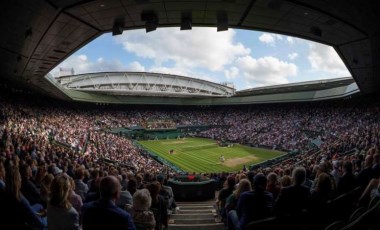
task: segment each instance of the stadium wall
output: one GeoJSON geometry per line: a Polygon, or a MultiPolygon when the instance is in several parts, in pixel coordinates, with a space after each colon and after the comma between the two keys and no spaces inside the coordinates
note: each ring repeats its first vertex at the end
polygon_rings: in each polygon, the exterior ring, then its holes
{"type": "Polygon", "coordinates": [[[172,187],[174,195],[177,201],[198,201],[214,199],[215,197],[216,181],[211,179],[211,180],[204,181],[200,182],[180,182],[182,181],[169,180],[168,183],[169,186],[172,187]]]}

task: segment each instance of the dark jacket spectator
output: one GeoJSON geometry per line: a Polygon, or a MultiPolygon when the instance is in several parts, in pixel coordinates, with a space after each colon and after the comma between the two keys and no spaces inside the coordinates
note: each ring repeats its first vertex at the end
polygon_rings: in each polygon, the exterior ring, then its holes
{"type": "Polygon", "coordinates": [[[121,187],[118,179],[112,176],[109,176],[102,179],[100,185],[100,192],[101,196],[100,200],[91,202],[83,205],[82,209],[83,221],[83,230],[102,229],[116,229],[135,230],[135,226],[131,217],[129,213],[115,205],[115,202],[118,198],[120,193],[121,187]]]}
{"type": "Polygon", "coordinates": [[[25,197],[32,205],[37,204],[42,204],[43,202],[40,195],[39,191],[33,181],[31,180],[32,176],[32,171],[30,166],[25,164],[20,166],[20,171],[22,178],[22,180],[21,191],[25,197]]]}
{"type": "Polygon", "coordinates": [[[225,182],[225,185],[223,189],[219,191],[218,199],[217,203],[219,208],[220,213],[222,213],[223,209],[225,206],[226,200],[233,192],[235,188],[235,183],[236,185],[235,179],[233,176],[229,176],[225,182]]]}
{"type": "Polygon", "coordinates": [[[239,198],[236,209],[236,213],[238,217],[238,225],[239,229],[245,229],[245,226],[250,222],[254,220],[262,219],[268,217],[272,215],[274,202],[272,193],[266,191],[267,179],[263,174],[257,174],[254,178],[253,190],[251,191],[242,193],[239,198]]]}
{"type": "Polygon", "coordinates": [[[373,171],[372,167],[373,163],[373,156],[371,155],[367,155],[364,162],[364,168],[358,173],[357,178],[359,184],[362,188],[364,190],[368,184],[371,179],[373,178],[373,171]]]}
{"type": "Polygon", "coordinates": [[[340,177],[339,182],[337,187],[339,196],[341,194],[342,194],[346,193],[350,191],[351,191],[358,186],[357,178],[356,177],[353,173],[353,167],[351,162],[349,161],[345,161],[343,167],[344,172],[342,177],[340,177]]]}
{"type": "Polygon", "coordinates": [[[304,167],[298,167],[293,170],[293,185],[283,188],[277,200],[275,205],[275,209],[276,215],[280,216],[295,215],[299,214],[302,210],[307,208],[310,195],[310,189],[303,185],[306,177],[306,172],[304,167]]]}
{"type": "Polygon", "coordinates": [[[6,173],[5,182],[6,186],[4,191],[0,190],[0,198],[1,206],[0,213],[2,221],[2,226],[7,227],[12,226],[12,229],[28,229],[32,228],[39,229],[43,229],[47,227],[46,219],[42,215],[44,211],[42,206],[38,204],[32,206],[29,202],[24,196],[21,191],[21,176],[19,170],[17,166],[10,161],[6,166],[6,173]],[[15,222],[15,217],[18,219],[15,222]]]}
{"type": "Polygon", "coordinates": [[[157,180],[156,182],[152,182],[147,185],[147,189],[148,189],[152,198],[152,203],[150,209],[154,214],[156,222],[156,230],[160,230],[164,227],[167,228],[168,226],[168,215],[166,203],[164,199],[159,194],[160,189],[161,191],[161,185],[157,180]]]}

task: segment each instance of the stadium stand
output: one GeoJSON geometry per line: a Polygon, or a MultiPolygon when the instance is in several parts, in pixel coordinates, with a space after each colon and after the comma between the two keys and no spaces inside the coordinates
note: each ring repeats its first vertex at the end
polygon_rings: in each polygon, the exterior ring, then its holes
{"type": "MultiPolygon", "coordinates": [[[[315,199],[323,199],[326,204],[315,210],[305,210],[303,220],[324,216],[323,222],[319,221],[318,229],[322,229],[335,221],[344,221],[346,230],[356,225],[372,227],[374,223],[369,223],[377,215],[375,201],[369,201],[377,199],[379,192],[371,192],[368,203],[359,203],[359,199],[370,179],[378,177],[380,131],[377,98],[357,98],[349,101],[341,100],[304,104],[299,109],[297,104],[255,106],[255,110],[240,106],[233,110],[221,108],[208,110],[192,108],[186,111],[179,107],[169,115],[180,124],[229,124],[228,132],[219,132],[226,129],[221,125],[219,130],[214,127],[199,132],[206,137],[212,136],[247,144],[262,141],[270,145],[283,146],[290,149],[299,149],[300,153],[263,164],[246,171],[239,171],[228,173],[214,173],[202,175],[202,181],[189,180],[189,176],[179,174],[162,162],[145,153],[128,138],[108,132],[109,128],[124,127],[139,125],[142,119],[151,119],[148,114],[161,114],[167,118],[165,107],[155,108],[154,112],[139,111],[139,120],[134,115],[138,107],[126,109],[118,106],[112,109],[89,105],[85,109],[80,105],[62,103],[59,107],[54,100],[38,100],[39,96],[11,92],[1,94],[0,133],[1,139],[0,152],[3,171],[0,175],[7,175],[13,165],[19,165],[20,170],[27,167],[31,169],[31,179],[28,183],[39,191],[46,176],[64,173],[75,180],[79,175],[81,179],[72,190],[72,194],[81,194],[81,202],[86,203],[99,197],[98,183],[101,177],[109,174],[120,178],[125,173],[128,182],[124,190],[132,196],[135,191],[149,185],[159,173],[165,172],[166,180],[173,189],[174,196],[181,200],[212,200],[223,185],[227,177],[233,177],[238,185],[240,178],[248,178],[252,183],[254,174],[262,173],[266,175],[277,174],[279,187],[285,177],[292,177],[291,172],[297,165],[306,168],[308,184],[304,184],[315,199]],[[323,142],[318,150],[310,147],[306,142],[314,140],[314,136],[309,138],[301,130],[318,130],[323,142]],[[323,173],[330,175],[331,183],[326,197],[322,198],[318,178],[323,173]],[[370,172],[364,167],[365,158],[371,159],[370,172]],[[362,213],[357,210],[363,205],[368,205],[368,211],[362,213]],[[181,182],[172,180],[182,177],[191,182],[181,182]],[[351,166],[351,175],[346,172],[348,162],[351,166]],[[250,129],[253,135],[241,135],[250,129]],[[295,140],[291,133],[304,138],[295,140]],[[297,115],[283,115],[298,110],[297,115]],[[95,170],[100,177],[91,176],[95,170]]],[[[255,221],[247,226],[269,226],[280,223],[285,226],[290,223],[273,216],[268,219],[255,221]]],[[[21,187],[22,197],[31,197],[31,190],[21,187]]],[[[10,182],[5,176],[0,177],[5,188],[10,182]]],[[[34,224],[27,219],[23,219],[26,227],[34,224]]],[[[300,228],[307,226],[308,222],[299,222],[300,228]]],[[[272,201],[275,208],[277,201],[272,201]]]]}

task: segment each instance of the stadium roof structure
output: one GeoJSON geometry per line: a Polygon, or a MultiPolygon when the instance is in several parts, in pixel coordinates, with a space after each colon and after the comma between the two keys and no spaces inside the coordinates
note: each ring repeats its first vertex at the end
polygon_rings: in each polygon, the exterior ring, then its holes
{"type": "Polygon", "coordinates": [[[277,85],[272,86],[258,87],[250,89],[243,90],[237,91],[236,96],[242,96],[263,95],[283,93],[289,93],[307,91],[317,91],[330,89],[345,86],[351,85],[356,81],[350,77],[346,77],[344,78],[340,78],[324,80],[320,80],[303,82],[294,83],[277,85]]]}
{"type": "Polygon", "coordinates": [[[229,97],[234,95],[235,89],[226,85],[211,82],[199,79],[175,75],[155,73],[141,72],[103,72],[101,73],[93,73],[77,75],[69,75],[56,78],[56,79],[64,88],[74,90],[85,92],[94,92],[99,94],[116,95],[152,96],[185,97],[229,97]]]}
{"type": "Polygon", "coordinates": [[[70,75],[56,78],[50,73],[44,78],[59,91],[71,100],[82,101],[105,104],[155,104],[178,105],[227,105],[294,102],[315,101],[347,97],[358,93],[359,89],[356,83],[351,77],[316,81],[312,81],[256,88],[245,90],[237,91],[233,88],[223,84],[218,84],[204,80],[175,75],[168,75],[156,73],[136,72],[106,72],[102,73],[94,73],[75,75],[70,75]]]}
{"type": "Polygon", "coordinates": [[[0,75],[1,79],[6,79],[38,89],[53,96],[64,99],[70,99],[45,77],[49,72],[67,57],[86,44],[104,33],[120,34],[125,30],[144,28],[148,31],[152,31],[157,27],[180,27],[184,24],[193,26],[214,27],[219,31],[231,28],[265,31],[298,37],[330,45],[335,48],[350,72],[362,93],[380,92],[380,14],[380,10],[377,1],[356,1],[352,0],[340,1],[312,0],[171,0],[35,0],[31,1],[17,0],[0,1],[0,7],[2,11],[0,15],[0,75]]]}

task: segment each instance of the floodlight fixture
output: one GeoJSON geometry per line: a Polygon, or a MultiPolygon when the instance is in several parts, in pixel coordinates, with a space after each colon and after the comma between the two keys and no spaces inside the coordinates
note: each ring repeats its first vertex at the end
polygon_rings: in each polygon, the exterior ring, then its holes
{"type": "Polygon", "coordinates": [[[228,16],[226,12],[224,11],[221,11],[217,12],[217,30],[218,32],[223,31],[227,31],[228,29],[228,16]]]}
{"type": "Polygon", "coordinates": [[[182,14],[181,21],[181,25],[180,30],[191,30],[192,28],[192,16],[191,12],[185,12],[183,13],[182,14]]]}
{"type": "Polygon", "coordinates": [[[115,19],[112,30],[112,36],[121,35],[123,33],[124,27],[124,19],[122,18],[118,18],[116,19],[115,19]]]}
{"type": "Polygon", "coordinates": [[[147,33],[152,31],[156,30],[159,20],[157,14],[153,11],[143,11],[141,14],[141,20],[144,21],[145,21],[145,25],[146,31],[147,33]]]}

